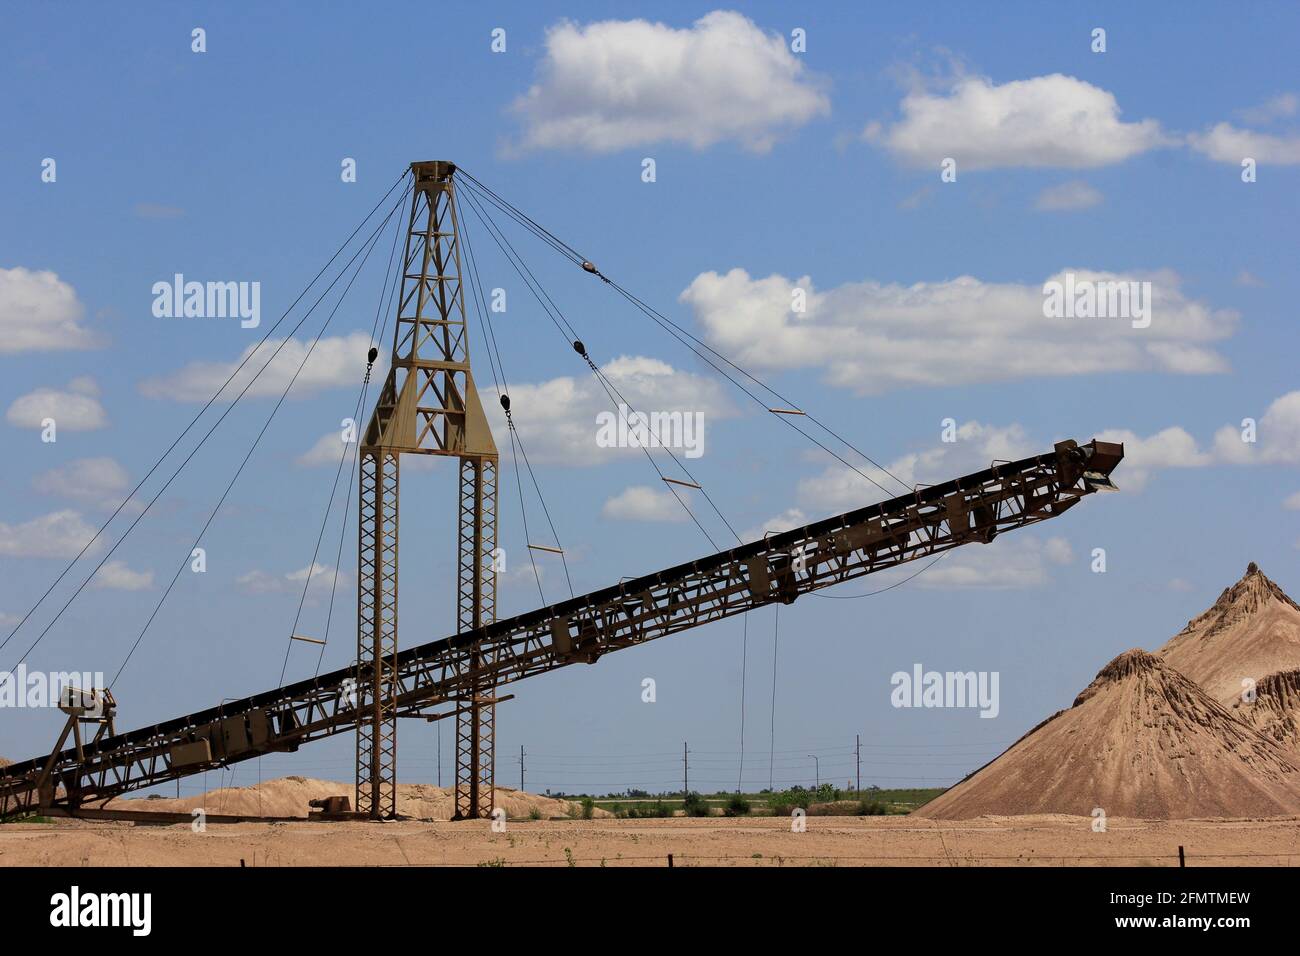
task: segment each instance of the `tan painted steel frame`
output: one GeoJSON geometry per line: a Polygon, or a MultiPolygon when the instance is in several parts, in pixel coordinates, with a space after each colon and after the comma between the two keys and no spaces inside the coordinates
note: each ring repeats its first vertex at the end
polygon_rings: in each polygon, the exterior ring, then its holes
{"type": "MultiPolygon", "coordinates": [[[[460,458],[460,489],[458,497],[457,620],[461,630],[473,629],[495,620],[495,580],[490,557],[496,546],[497,451],[474,383],[470,365],[452,163],[437,161],[412,163],[413,195],[405,245],[391,364],[360,448],[357,690],[367,718],[357,724],[356,771],[356,809],[376,819],[396,816],[397,706],[394,682],[398,649],[399,483],[401,454],[445,455],[460,458]]],[[[493,802],[492,776],[495,716],[491,684],[480,684],[457,707],[456,817],[490,816],[493,802]]]]}

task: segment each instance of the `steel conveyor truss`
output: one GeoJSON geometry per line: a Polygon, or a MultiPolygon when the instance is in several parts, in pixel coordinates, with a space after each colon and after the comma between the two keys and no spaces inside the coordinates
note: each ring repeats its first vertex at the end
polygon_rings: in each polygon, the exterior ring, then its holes
{"type": "MultiPolygon", "coordinates": [[[[483,685],[498,686],[575,663],[593,663],[602,655],[777,602],[792,603],[798,596],[974,542],[988,542],[1001,533],[1056,517],[1090,493],[1114,488],[1109,476],[1123,458],[1123,445],[1095,440],[1081,446],[1072,441],[1059,442],[1052,452],[988,469],[677,566],[398,653],[390,704],[403,718],[453,710],[483,685]]],[[[368,697],[374,684],[366,662],[136,731],[100,737],[75,748],[13,764],[0,770],[0,818],[52,806],[69,811],[123,794],[269,753],[291,751],[313,740],[353,730],[375,708],[368,697]]]]}

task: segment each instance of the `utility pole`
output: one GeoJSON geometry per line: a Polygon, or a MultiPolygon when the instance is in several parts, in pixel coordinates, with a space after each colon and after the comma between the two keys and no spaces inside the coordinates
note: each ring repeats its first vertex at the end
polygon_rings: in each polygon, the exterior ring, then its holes
{"type": "Polygon", "coordinates": [[[521,743],[519,759],[520,769],[520,785],[519,789],[522,793],[524,790],[524,781],[525,763],[524,765],[525,751],[524,747],[521,743]]]}
{"type": "Polygon", "coordinates": [[[441,725],[440,721],[437,725],[437,785],[440,789],[442,785],[441,768],[442,770],[441,755],[441,725]]]}
{"type": "Polygon", "coordinates": [[[684,785],[683,794],[685,800],[689,795],[689,778],[688,755],[687,742],[684,741],[683,746],[684,785]]]}
{"type": "Polygon", "coordinates": [[[857,791],[861,793],[861,769],[860,734],[855,735],[856,743],[856,758],[857,772],[856,776],[857,782],[857,791]]]}
{"type": "Polygon", "coordinates": [[[808,754],[808,756],[815,760],[815,788],[819,789],[820,785],[819,760],[818,756],[814,754],[808,754]]]}

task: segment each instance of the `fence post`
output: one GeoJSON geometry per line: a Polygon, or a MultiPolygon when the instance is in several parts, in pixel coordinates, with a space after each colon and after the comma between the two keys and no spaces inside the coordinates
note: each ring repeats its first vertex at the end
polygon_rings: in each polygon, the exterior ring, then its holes
{"type": "Polygon", "coordinates": [[[1184,848],[1181,844],[1178,848],[1179,866],[1181,868],[1185,867],[1185,857],[1184,848]]]}
{"type": "Polygon", "coordinates": [[[669,853],[667,856],[667,864],[669,868],[674,868],[674,861],[673,854],[669,853]]]}

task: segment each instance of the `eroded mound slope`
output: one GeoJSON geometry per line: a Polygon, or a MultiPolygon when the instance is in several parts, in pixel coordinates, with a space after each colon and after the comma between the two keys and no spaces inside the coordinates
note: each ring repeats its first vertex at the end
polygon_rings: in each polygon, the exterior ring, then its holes
{"type": "Polygon", "coordinates": [[[1109,816],[1164,819],[1293,815],[1300,812],[1300,760],[1260,731],[1233,717],[1226,708],[1160,657],[1135,648],[1120,655],[1104,667],[1070,707],[1041,724],[988,765],[917,812],[931,818],[966,818],[989,814],[1006,815],[1060,813],[1087,816],[1099,807],[1109,816]]]}

